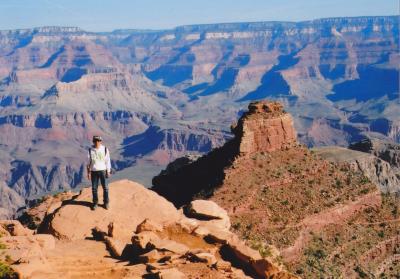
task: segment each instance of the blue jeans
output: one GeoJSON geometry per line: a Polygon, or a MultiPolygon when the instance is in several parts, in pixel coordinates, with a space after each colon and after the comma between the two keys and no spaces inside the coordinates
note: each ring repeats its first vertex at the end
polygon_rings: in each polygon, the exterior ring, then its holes
{"type": "Polygon", "coordinates": [[[106,171],[91,171],[92,192],[93,198],[93,203],[96,204],[98,203],[98,191],[99,179],[103,189],[103,196],[104,204],[108,204],[109,202],[108,187],[106,179],[106,171]]]}

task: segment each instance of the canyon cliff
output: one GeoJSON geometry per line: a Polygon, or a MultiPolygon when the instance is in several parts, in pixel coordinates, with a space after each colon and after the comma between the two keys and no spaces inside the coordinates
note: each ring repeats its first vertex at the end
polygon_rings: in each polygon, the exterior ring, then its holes
{"type": "Polygon", "coordinates": [[[152,177],[169,162],[185,154],[202,155],[232,138],[229,127],[252,101],[268,98],[280,101],[292,115],[298,141],[309,146],[332,145],[346,146],[367,136],[399,143],[399,52],[399,20],[397,16],[372,17],[332,18],[298,22],[275,22],[231,23],[183,26],[168,30],[116,30],[112,32],[88,32],[76,27],[41,27],[29,29],[0,30],[0,184],[6,194],[0,204],[2,215],[11,217],[26,199],[35,199],[46,193],[80,188],[85,183],[84,168],[85,156],[92,134],[101,134],[110,150],[117,179],[126,177],[150,186],[152,177]]]}

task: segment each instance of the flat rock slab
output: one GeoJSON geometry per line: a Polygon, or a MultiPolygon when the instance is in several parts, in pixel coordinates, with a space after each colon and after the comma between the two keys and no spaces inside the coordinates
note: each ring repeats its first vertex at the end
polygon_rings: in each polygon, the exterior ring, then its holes
{"type": "Polygon", "coordinates": [[[188,208],[188,213],[190,217],[207,219],[229,219],[228,215],[225,209],[222,208],[214,202],[213,201],[203,200],[195,200],[190,203],[190,204],[188,208]]]}
{"type": "Polygon", "coordinates": [[[42,261],[35,258],[30,258],[29,261],[17,264],[11,266],[21,275],[21,278],[40,279],[85,279],[89,278],[104,279],[119,279],[123,278],[136,279],[142,278],[143,275],[147,273],[145,264],[128,265],[124,262],[110,257],[105,244],[102,242],[90,240],[78,240],[70,241],[56,240],[56,244],[54,249],[42,251],[42,261]]]}
{"type": "Polygon", "coordinates": [[[24,261],[30,258],[42,258],[44,251],[54,249],[55,245],[55,241],[53,235],[37,234],[38,235],[18,236],[7,236],[1,237],[1,243],[6,246],[5,251],[0,257],[0,260],[4,260],[4,255],[7,255],[13,261],[24,261]]]}

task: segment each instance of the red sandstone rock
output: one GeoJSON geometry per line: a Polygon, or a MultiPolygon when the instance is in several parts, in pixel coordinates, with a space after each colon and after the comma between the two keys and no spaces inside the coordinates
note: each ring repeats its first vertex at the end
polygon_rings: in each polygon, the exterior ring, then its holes
{"type": "Polygon", "coordinates": [[[161,225],[156,223],[153,221],[146,218],[143,222],[138,225],[136,229],[136,233],[139,233],[145,231],[161,232],[163,228],[162,227],[161,225]]]}
{"type": "Polygon", "coordinates": [[[5,230],[12,236],[28,236],[33,234],[33,231],[22,226],[20,222],[16,220],[0,220],[0,227],[5,230]]]}
{"type": "Polygon", "coordinates": [[[293,125],[293,120],[290,114],[289,114],[283,110],[283,106],[279,102],[262,101],[258,102],[253,102],[249,104],[249,111],[240,118],[237,125],[232,129],[239,142],[239,152],[242,154],[251,154],[251,153],[264,151],[268,152],[292,146],[297,143],[297,139],[296,132],[293,125]]]}
{"type": "MultiPolygon", "coordinates": [[[[235,261],[239,261],[243,270],[251,270],[262,278],[282,272],[281,267],[260,256],[258,252],[248,247],[224,225],[230,222],[227,213],[214,202],[197,200],[193,203],[194,219],[188,218],[171,204],[150,190],[130,181],[123,180],[110,184],[110,191],[115,200],[119,201],[108,211],[101,208],[93,212],[86,206],[89,196],[86,189],[73,199],[64,203],[52,213],[49,225],[50,230],[58,239],[50,235],[31,235],[9,236],[12,232],[5,231],[7,235],[2,238],[13,261],[12,266],[23,278],[35,273],[41,278],[47,278],[48,273],[54,272],[58,276],[66,276],[61,272],[63,266],[74,266],[78,278],[83,278],[90,273],[95,277],[102,272],[113,275],[107,278],[139,278],[147,276],[158,278],[184,278],[192,276],[214,278],[249,278],[232,263],[221,260],[223,250],[230,249],[235,261]],[[85,239],[89,234],[90,230],[95,240],[85,239]],[[99,248],[94,243],[98,241],[105,243],[99,248]],[[127,239],[128,233],[132,238],[130,243],[127,239]],[[105,260],[104,252],[111,256],[105,260]],[[214,223],[222,221],[223,227],[214,223]],[[125,265],[129,262],[137,262],[132,265],[125,265]],[[119,262],[111,262],[112,257],[119,262]],[[95,251],[89,251],[97,247],[95,251]]],[[[16,220],[12,224],[17,228],[24,229],[16,220]]]]}
{"type": "MultiPolygon", "coordinates": [[[[111,207],[108,211],[101,207],[94,211],[90,209],[92,194],[90,188],[84,188],[79,196],[71,202],[64,205],[51,216],[48,226],[44,231],[49,232],[60,239],[82,239],[92,235],[92,229],[97,226],[102,231],[106,232],[109,230],[108,225],[113,222],[112,236],[128,242],[139,223],[142,223],[144,219],[149,218],[158,223],[174,222],[179,220],[180,215],[175,207],[165,199],[154,192],[147,190],[143,185],[126,180],[122,180],[117,182],[111,183],[109,191],[111,199],[111,207]]],[[[99,190],[99,199],[102,200],[102,194],[99,190]]]]}

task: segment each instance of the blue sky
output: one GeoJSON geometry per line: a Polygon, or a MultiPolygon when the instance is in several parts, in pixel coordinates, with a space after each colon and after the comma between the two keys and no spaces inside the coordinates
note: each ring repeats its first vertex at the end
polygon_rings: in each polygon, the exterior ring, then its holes
{"type": "Polygon", "coordinates": [[[399,0],[393,0],[108,0],[0,0],[0,29],[6,29],[29,28],[39,26],[77,26],[89,31],[109,31],[122,28],[151,29],[171,28],[179,25],[209,23],[251,21],[269,21],[273,20],[292,21],[306,20],[327,17],[374,15],[394,15],[399,14],[399,0]]]}

